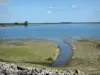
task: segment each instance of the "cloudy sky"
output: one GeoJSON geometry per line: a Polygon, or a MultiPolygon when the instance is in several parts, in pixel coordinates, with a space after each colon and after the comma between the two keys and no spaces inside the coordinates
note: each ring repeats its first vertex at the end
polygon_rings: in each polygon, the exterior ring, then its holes
{"type": "Polygon", "coordinates": [[[24,22],[26,20],[33,23],[36,22],[62,22],[66,21],[67,23],[67,21],[76,22],[85,22],[83,21],[87,22],[90,21],[88,22],[95,21],[100,21],[100,0],[0,0],[0,22],[24,22]]]}

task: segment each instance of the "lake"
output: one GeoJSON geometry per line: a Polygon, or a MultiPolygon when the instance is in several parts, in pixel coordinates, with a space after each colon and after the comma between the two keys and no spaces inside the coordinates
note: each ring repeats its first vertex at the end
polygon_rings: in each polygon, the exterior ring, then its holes
{"type": "Polygon", "coordinates": [[[52,25],[48,24],[50,25],[45,26],[47,25],[35,26],[31,26],[25,27],[21,26],[13,27],[8,27],[0,28],[0,37],[3,38],[34,38],[32,37],[37,38],[41,38],[52,39],[57,40],[62,39],[66,37],[74,37],[72,36],[85,37],[100,36],[100,24],[56,24],[52,25]]]}
{"type": "Polygon", "coordinates": [[[31,26],[25,27],[21,26],[11,27],[4,27],[2,28],[1,26],[0,31],[0,38],[6,39],[19,38],[42,38],[54,41],[55,42],[59,45],[60,45],[61,51],[62,49],[60,56],[57,60],[53,65],[54,66],[61,66],[65,64],[69,61],[72,54],[72,50],[71,50],[70,46],[62,42],[63,39],[67,37],[85,37],[83,38],[94,37],[92,38],[97,37],[97,39],[100,35],[100,24],[49,24],[46,26],[47,25],[35,26],[31,26]]]}

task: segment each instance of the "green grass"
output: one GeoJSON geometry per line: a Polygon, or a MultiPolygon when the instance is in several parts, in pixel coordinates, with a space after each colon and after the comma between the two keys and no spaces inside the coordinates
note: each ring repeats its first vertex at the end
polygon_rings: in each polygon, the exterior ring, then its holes
{"type": "Polygon", "coordinates": [[[0,24],[0,27],[4,27],[15,26],[25,26],[22,24],[17,25],[13,24],[0,24]]]}
{"type": "Polygon", "coordinates": [[[16,63],[20,65],[21,64],[25,66],[26,65],[30,65],[30,64],[34,66],[34,65],[49,66],[51,65],[53,61],[49,61],[45,59],[48,59],[50,57],[54,58],[56,53],[56,49],[57,45],[54,43],[53,42],[44,40],[45,41],[31,41],[33,42],[29,41],[14,42],[2,41],[0,41],[1,42],[0,47],[0,60],[8,62],[12,62],[16,63]]]}
{"type": "Polygon", "coordinates": [[[100,48],[97,48],[97,45],[100,44],[100,40],[84,39],[86,40],[80,40],[75,43],[71,43],[71,45],[73,48],[73,54],[72,58],[70,62],[66,67],[66,69],[79,69],[84,72],[91,74],[89,75],[98,74],[99,75],[100,71],[99,73],[100,67],[100,48]]]}
{"type": "MultiPolygon", "coordinates": [[[[6,40],[0,41],[0,60],[3,61],[9,62],[13,62],[17,64],[22,66],[35,67],[51,68],[56,69],[65,70],[69,69],[70,70],[78,69],[84,72],[89,74],[90,75],[99,75],[100,73],[100,48],[97,48],[97,45],[100,44],[100,40],[89,40],[91,39],[80,40],[74,43],[70,43],[70,44],[73,48],[73,53],[71,61],[66,65],[63,67],[51,67],[51,64],[55,61],[49,61],[45,59],[48,59],[50,57],[54,58],[55,54],[56,54],[56,50],[57,46],[56,44],[50,41],[44,40],[29,41],[29,39],[23,39],[23,41],[15,42],[9,42],[6,40]]],[[[22,39],[18,39],[16,40],[20,40],[22,39]]]]}

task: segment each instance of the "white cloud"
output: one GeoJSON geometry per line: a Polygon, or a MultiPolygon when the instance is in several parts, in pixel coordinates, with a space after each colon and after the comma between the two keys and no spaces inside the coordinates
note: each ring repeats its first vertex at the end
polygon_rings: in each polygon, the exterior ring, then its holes
{"type": "Polygon", "coordinates": [[[76,8],[77,6],[76,5],[72,5],[72,8],[76,8]]]}
{"type": "Polygon", "coordinates": [[[49,10],[48,9],[48,13],[52,14],[51,13],[53,12],[49,10]]]}
{"type": "Polygon", "coordinates": [[[49,7],[51,9],[54,7],[49,7]]]}
{"type": "Polygon", "coordinates": [[[0,0],[0,4],[7,4],[12,2],[12,0],[0,0]]]}
{"type": "Polygon", "coordinates": [[[100,11],[100,9],[95,9],[98,11],[100,11]]]}

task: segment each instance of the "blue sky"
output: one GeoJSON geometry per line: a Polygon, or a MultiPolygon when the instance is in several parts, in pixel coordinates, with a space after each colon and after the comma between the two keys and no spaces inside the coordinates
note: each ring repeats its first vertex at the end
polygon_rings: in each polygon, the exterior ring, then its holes
{"type": "Polygon", "coordinates": [[[76,22],[83,22],[100,21],[100,0],[0,0],[0,22],[24,22],[26,20],[33,23],[36,22],[62,22],[66,21],[67,23],[67,21],[76,22]]]}

